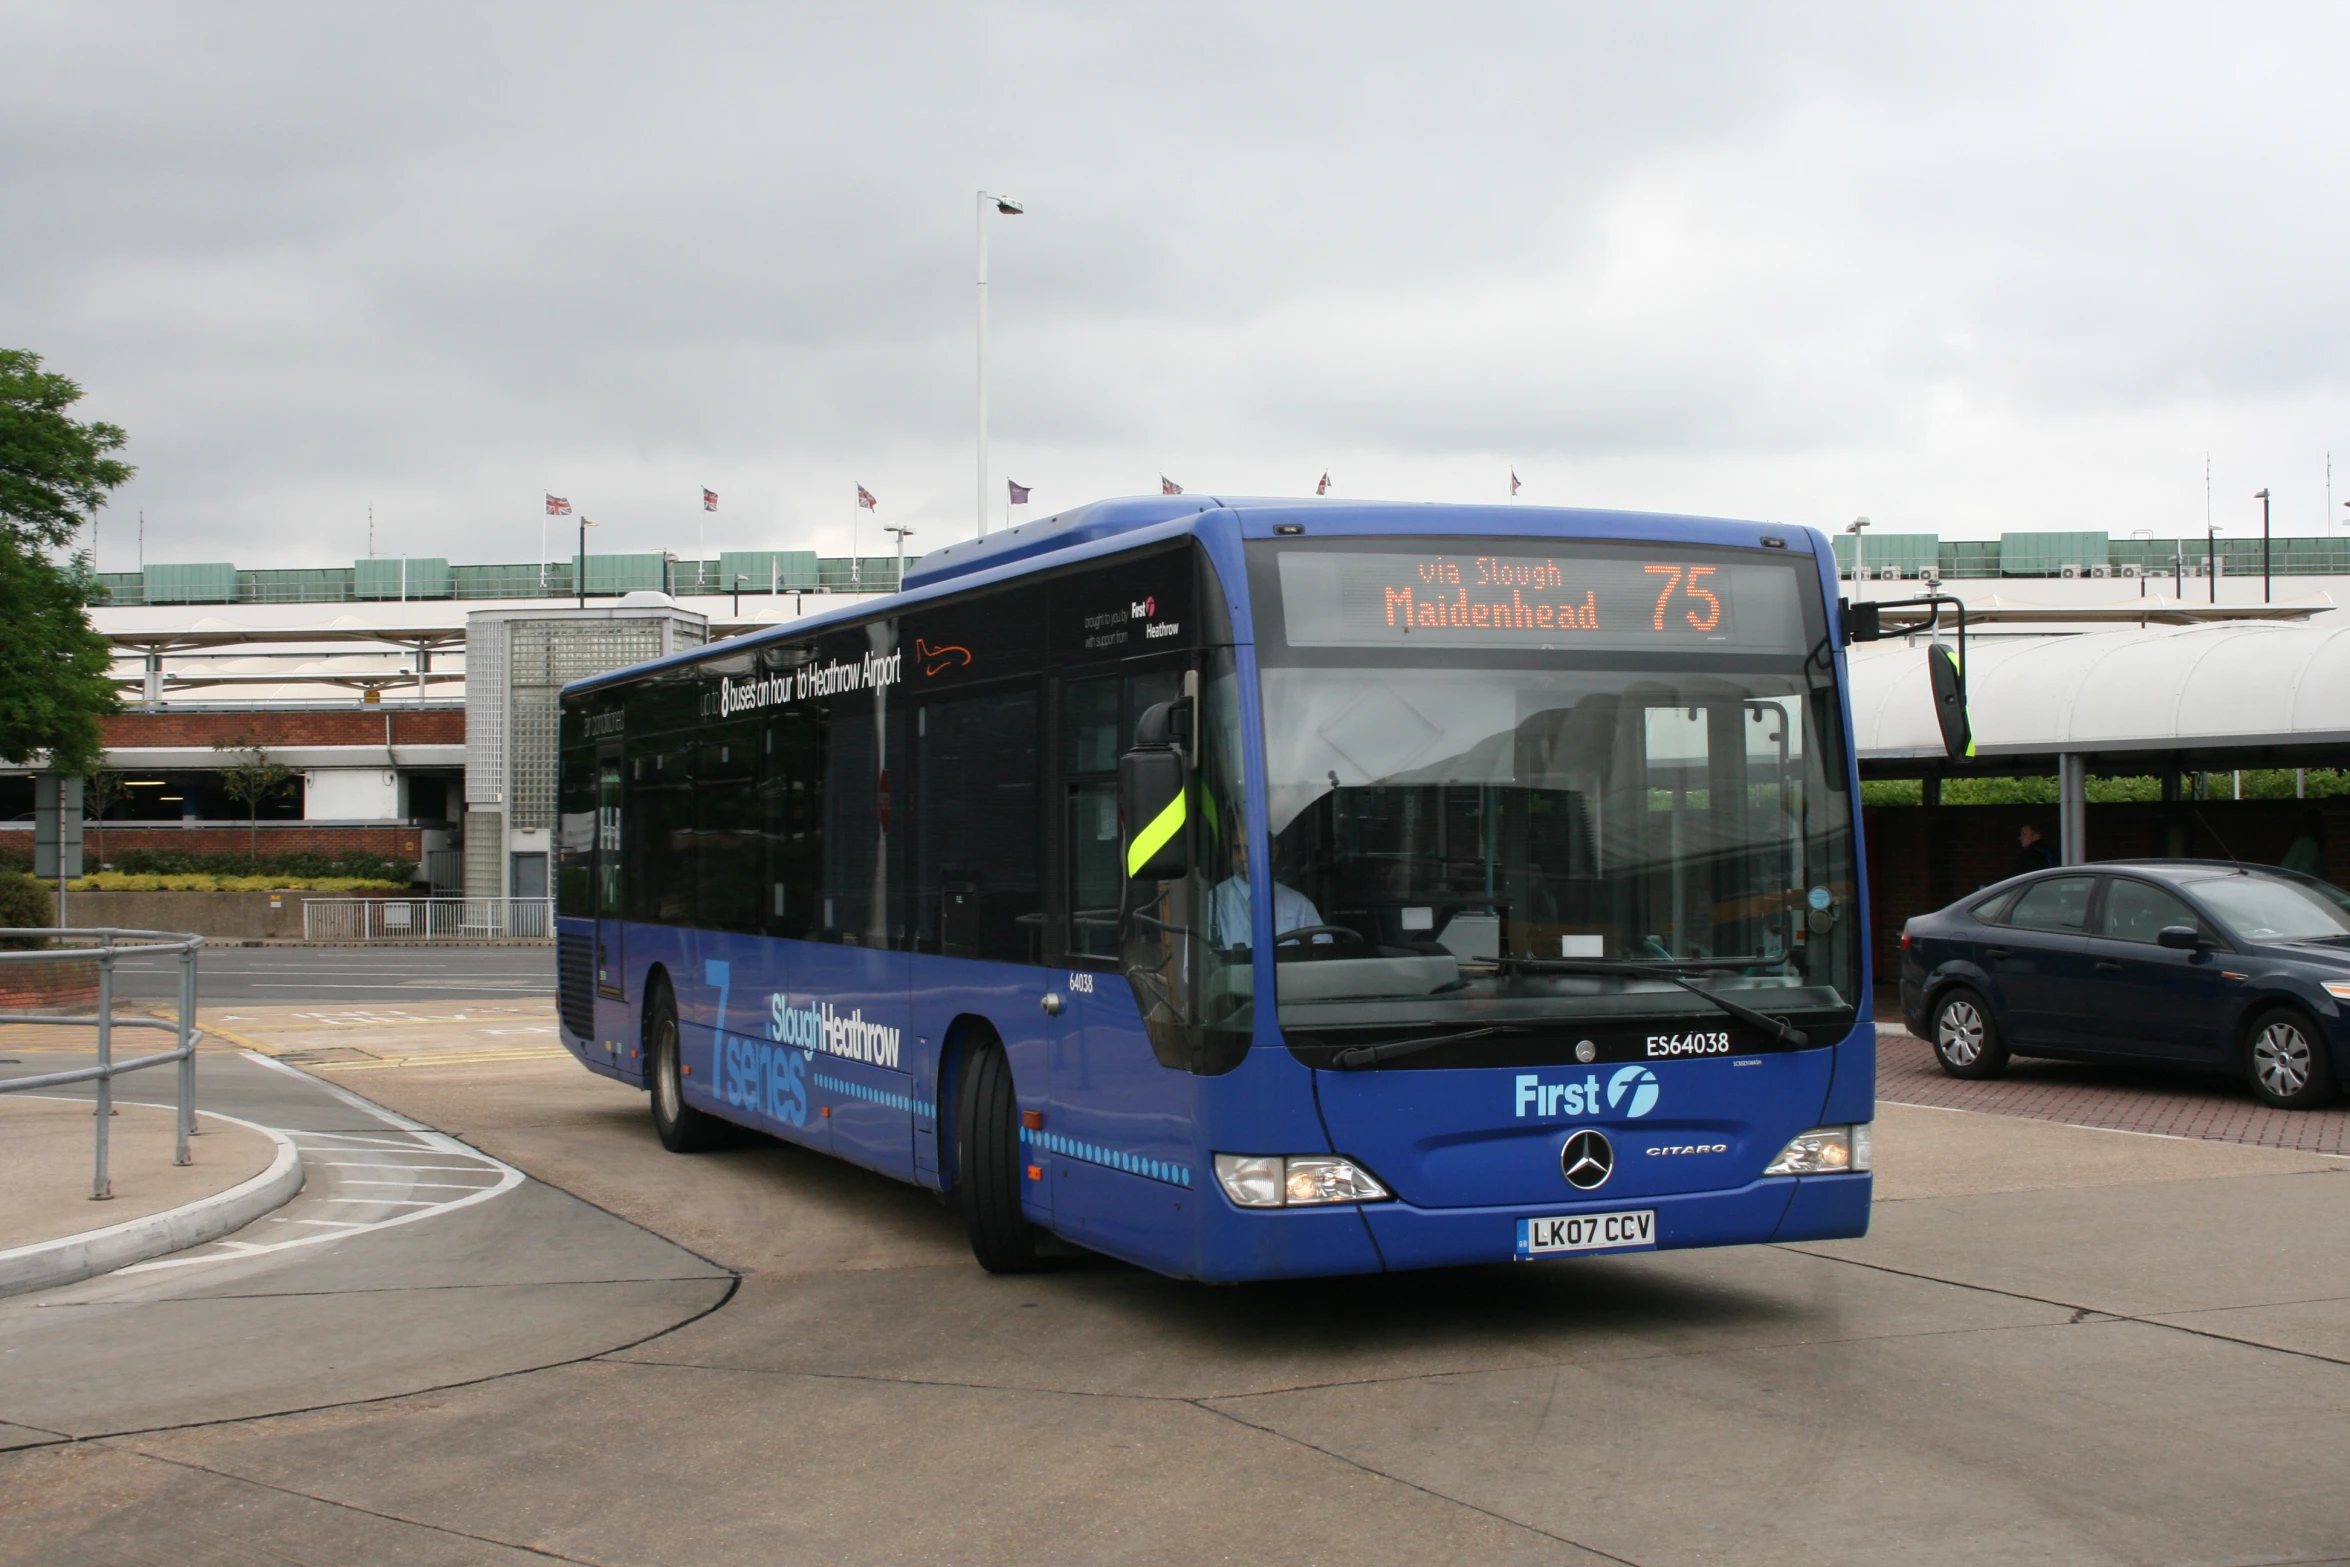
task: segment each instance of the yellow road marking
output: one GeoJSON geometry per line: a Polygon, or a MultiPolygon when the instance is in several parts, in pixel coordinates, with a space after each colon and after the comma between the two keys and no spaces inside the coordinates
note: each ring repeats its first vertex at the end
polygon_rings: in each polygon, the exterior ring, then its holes
{"type": "Polygon", "coordinates": [[[491,1064],[538,1060],[568,1059],[571,1053],[559,1048],[523,1048],[480,1052],[448,1052],[353,1061],[299,1063],[308,1070],[326,1072],[467,1064],[491,1064]]]}
{"type": "Polygon", "coordinates": [[[283,1055],[283,1050],[213,1024],[198,1024],[203,1032],[270,1057],[283,1055]]]}

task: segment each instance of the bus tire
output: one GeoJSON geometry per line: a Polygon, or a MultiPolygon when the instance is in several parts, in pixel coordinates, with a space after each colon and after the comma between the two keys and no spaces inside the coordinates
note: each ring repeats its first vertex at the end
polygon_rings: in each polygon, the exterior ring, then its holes
{"type": "Polygon", "coordinates": [[[683,1093],[679,1027],[674,1000],[665,983],[658,986],[647,1008],[645,1031],[646,1052],[650,1066],[650,1097],[653,1122],[663,1147],[673,1153],[695,1153],[719,1147],[724,1140],[725,1124],[687,1104],[683,1093]]]}
{"type": "Polygon", "coordinates": [[[1023,1175],[1018,1129],[1018,1104],[1008,1060],[999,1042],[979,1041],[967,1052],[957,1099],[958,1186],[972,1252],[984,1270],[1002,1275],[1032,1271],[1038,1266],[1037,1234],[1022,1212],[1020,1183],[1023,1175]]]}

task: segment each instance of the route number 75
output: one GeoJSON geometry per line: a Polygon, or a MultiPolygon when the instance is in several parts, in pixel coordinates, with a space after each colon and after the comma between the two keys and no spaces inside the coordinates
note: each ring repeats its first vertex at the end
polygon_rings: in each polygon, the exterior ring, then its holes
{"type": "Polygon", "coordinates": [[[1721,603],[1717,594],[1699,585],[1701,578],[1714,574],[1717,568],[1710,566],[1688,566],[1649,564],[1643,569],[1651,575],[1664,575],[1667,579],[1657,599],[1651,629],[1665,631],[1668,608],[1676,590],[1687,599],[1702,602],[1704,613],[1692,607],[1683,612],[1688,624],[1699,632],[1713,631],[1721,621],[1721,603]]]}

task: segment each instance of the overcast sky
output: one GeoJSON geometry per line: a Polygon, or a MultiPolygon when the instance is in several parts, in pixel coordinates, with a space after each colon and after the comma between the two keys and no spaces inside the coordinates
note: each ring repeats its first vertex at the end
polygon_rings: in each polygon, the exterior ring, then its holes
{"type": "Polygon", "coordinates": [[[1034,486],[1033,514],[1176,480],[1199,492],[1373,497],[1500,500],[1514,464],[1525,499],[1981,536],[2035,526],[2201,532],[2209,453],[2222,527],[2258,531],[2257,488],[2274,490],[2280,531],[2323,530],[2327,449],[2345,462],[2332,509],[2350,519],[2350,290],[2343,286],[2346,8],[1968,7],[1291,3],[1149,5],[137,5],[0,1],[0,343],[33,349],[88,388],[82,412],[126,425],[140,474],[103,516],[102,568],[129,569],[142,508],[148,559],[337,565],[375,548],[475,562],[537,559],[546,490],[599,520],[598,549],[783,548],[886,550],[852,496],[862,482],[920,551],[972,530],[974,190],[1010,192],[1029,213],[992,220],[994,475],[1034,486]]]}

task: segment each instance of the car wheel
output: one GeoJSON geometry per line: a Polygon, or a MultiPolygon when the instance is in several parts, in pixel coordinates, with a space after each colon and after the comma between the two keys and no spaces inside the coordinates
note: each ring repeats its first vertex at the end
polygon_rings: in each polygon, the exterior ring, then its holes
{"type": "Polygon", "coordinates": [[[662,1146],[674,1153],[702,1152],[722,1145],[726,1134],[725,1123],[690,1106],[683,1095],[679,1029],[673,996],[664,988],[657,992],[648,1008],[646,1028],[646,1052],[651,1064],[651,1111],[662,1146]]]}
{"type": "Polygon", "coordinates": [[[2010,1058],[1986,1000],[1974,989],[1960,985],[1945,992],[1935,1003],[1931,1017],[1931,1039],[1938,1062],[1947,1074],[1964,1079],[1989,1079],[2003,1073],[2010,1058]]]}
{"type": "Polygon", "coordinates": [[[2333,1102],[2337,1091],[2326,1039],[2304,1013],[2280,1006],[2257,1015],[2248,1028],[2244,1051],[2245,1074],[2255,1095],[2268,1105],[2291,1109],[2310,1109],[2333,1102]]]}
{"type": "Polygon", "coordinates": [[[1009,1064],[1001,1045],[990,1039],[968,1051],[957,1103],[958,1187],[971,1247],[978,1262],[988,1272],[1001,1274],[1033,1271],[1039,1264],[1035,1228],[1024,1217],[1021,1200],[1022,1161],[1018,1131],[1018,1106],[1009,1064]]]}

